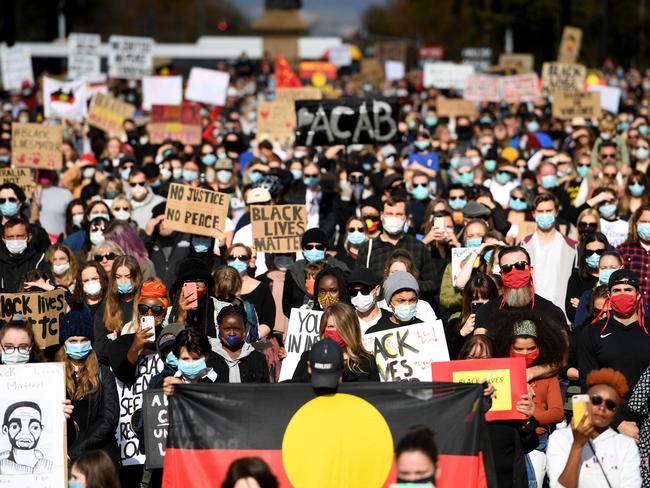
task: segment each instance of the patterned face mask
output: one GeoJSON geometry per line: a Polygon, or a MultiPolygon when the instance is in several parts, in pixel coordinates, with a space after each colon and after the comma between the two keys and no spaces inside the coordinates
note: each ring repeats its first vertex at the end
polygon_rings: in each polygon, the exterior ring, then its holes
{"type": "Polygon", "coordinates": [[[335,304],[339,302],[339,297],[329,292],[319,292],[318,297],[318,301],[322,309],[326,309],[330,306],[335,304]]]}

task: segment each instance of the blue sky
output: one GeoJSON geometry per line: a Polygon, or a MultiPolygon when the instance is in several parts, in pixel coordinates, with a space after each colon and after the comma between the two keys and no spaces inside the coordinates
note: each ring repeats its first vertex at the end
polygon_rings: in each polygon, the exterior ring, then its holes
{"type": "MultiPolygon", "coordinates": [[[[302,14],[304,18],[312,23],[311,35],[342,35],[347,30],[352,29],[356,30],[360,25],[360,17],[362,13],[370,4],[383,4],[383,0],[303,0],[303,7],[302,14]]],[[[232,0],[234,4],[241,8],[250,20],[258,20],[264,4],[264,0],[232,0]]]]}

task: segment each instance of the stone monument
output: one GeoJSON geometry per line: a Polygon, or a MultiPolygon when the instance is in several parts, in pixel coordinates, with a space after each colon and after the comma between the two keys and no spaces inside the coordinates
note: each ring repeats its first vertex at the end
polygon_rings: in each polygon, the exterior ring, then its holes
{"type": "Polygon", "coordinates": [[[263,37],[263,50],[273,58],[278,52],[284,56],[290,64],[295,66],[299,60],[298,45],[298,38],[308,32],[310,25],[300,18],[299,12],[302,7],[302,0],[265,0],[265,8],[260,19],[253,24],[253,29],[263,37]]]}

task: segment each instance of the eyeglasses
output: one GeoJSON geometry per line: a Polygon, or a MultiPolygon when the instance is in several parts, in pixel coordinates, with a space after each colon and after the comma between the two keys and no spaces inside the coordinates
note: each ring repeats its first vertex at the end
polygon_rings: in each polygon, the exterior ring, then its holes
{"type": "Polygon", "coordinates": [[[599,395],[592,395],[590,398],[591,404],[595,406],[599,406],[604,402],[606,409],[613,412],[618,408],[618,404],[614,401],[610,399],[604,399],[599,395]]]}
{"type": "Polygon", "coordinates": [[[250,257],[246,255],[238,255],[240,256],[231,255],[231,256],[226,257],[227,261],[232,262],[236,261],[247,262],[250,260],[250,257]]]}
{"type": "Polygon", "coordinates": [[[578,166],[581,167],[590,167],[591,165],[591,163],[579,163],[578,166]]]}
{"type": "Polygon", "coordinates": [[[108,252],[110,253],[102,254],[98,254],[94,255],[94,260],[97,262],[101,262],[105,259],[111,261],[109,260],[113,260],[116,258],[116,254],[112,252],[108,252]]]}
{"type": "Polygon", "coordinates": [[[12,354],[17,350],[19,353],[24,354],[28,354],[31,350],[31,346],[24,345],[16,346],[4,345],[0,347],[2,347],[3,351],[7,353],[8,354],[12,354]]]}
{"type": "Polygon", "coordinates": [[[578,228],[579,230],[588,229],[595,229],[597,228],[597,224],[595,223],[585,222],[582,222],[578,223],[578,228]]]}
{"type": "Polygon", "coordinates": [[[321,244],[306,244],[303,249],[306,250],[318,250],[323,251],[325,250],[325,246],[321,244]]]}
{"type": "Polygon", "coordinates": [[[365,228],[363,227],[351,227],[347,229],[348,234],[349,233],[354,232],[365,232],[365,228]]]}
{"type": "Polygon", "coordinates": [[[142,304],[138,304],[138,312],[142,315],[144,315],[151,311],[154,315],[158,316],[163,314],[164,313],[166,309],[164,306],[160,305],[154,305],[150,306],[145,304],[140,303],[142,304]]]}
{"type": "Polygon", "coordinates": [[[0,198],[0,204],[3,204],[7,202],[13,203],[17,203],[18,201],[18,199],[14,197],[10,197],[6,198],[0,198]]]}
{"type": "Polygon", "coordinates": [[[599,256],[603,256],[602,255],[605,250],[604,249],[600,249],[594,250],[585,249],[585,256],[588,257],[589,257],[595,254],[599,256]]]}
{"type": "Polygon", "coordinates": [[[355,297],[360,293],[363,295],[368,295],[371,291],[369,287],[365,286],[367,287],[357,288],[351,288],[349,289],[349,293],[350,297],[355,297]]]}
{"type": "Polygon", "coordinates": [[[506,274],[509,273],[515,268],[520,271],[526,269],[529,265],[530,264],[525,261],[520,261],[513,264],[505,264],[501,266],[501,271],[506,274]]]}
{"type": "Polygon", "coordinates": [[[452,201],[458,200],[462,200],[466,198],[465,195],[461,195],[463,196],[457,196],[451,197],[450,195],[449,199],[450,201],[454,200],[452,201]]]}

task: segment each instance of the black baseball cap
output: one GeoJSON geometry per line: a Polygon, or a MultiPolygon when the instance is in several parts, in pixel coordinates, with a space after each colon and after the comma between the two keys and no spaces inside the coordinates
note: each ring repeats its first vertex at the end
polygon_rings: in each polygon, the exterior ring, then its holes
{"type": "Polygon", "coordinates": [[[638,278],[636,274],[627,269],[619,269],[614,272],[610,277],[608,284],[608,288],[611,290],[615,285],[622,284],[628,284],[634,287],[638,291],[640,287],[638,278]]]}
{"type": "Polygon", "coordinates": [[[353,270],[350,274],[348,278],[348,288],[355,284],[360,284],[365,285],[371,288],[375,288],[379,284],[379,280],[375,274],[368,268],[364,267],[358,267],[353,270]]]}
{"type": "Polygon", "coordinates": [[[311,382],[313,388],[337,389],[344,367],[343,353],[341,347],[331,339],[327,338],[314,343],[309,354],[309,358],[311,369],[311,382]]]}

